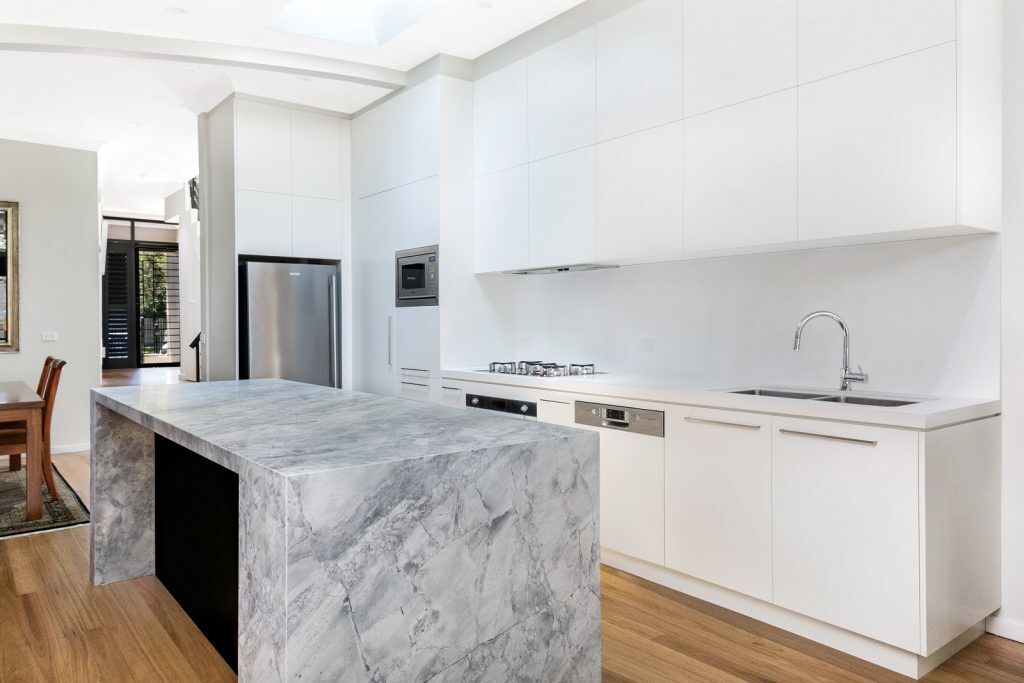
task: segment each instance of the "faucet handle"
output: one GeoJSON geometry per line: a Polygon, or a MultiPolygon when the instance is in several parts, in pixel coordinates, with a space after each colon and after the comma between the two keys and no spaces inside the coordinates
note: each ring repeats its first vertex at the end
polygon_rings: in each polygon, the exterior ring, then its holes
{"type": "Polygon", "coordinates": [[[848,371],[844,377],[847,381],[860,382],[864,383],[868,382],[869,376],[868,374],[864,372],[862,366],[858,364],[858,372],[848,371]]]}

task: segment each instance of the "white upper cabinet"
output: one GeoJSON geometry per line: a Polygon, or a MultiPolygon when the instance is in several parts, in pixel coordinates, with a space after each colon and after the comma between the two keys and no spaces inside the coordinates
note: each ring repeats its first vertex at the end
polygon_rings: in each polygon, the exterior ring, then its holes
{"type": "Polygon", "coordinates": [[[683,122],[676,122],[601,143],[597,148],[597,259],[629,258],[681,252],[683,248],[683,193],[679,191],[683,184],[683,122]]]}
{"type": "Polygon", "coordinates": [[[683,0],[683,63],[684,109],[687,116],[725,106],[797,85],[797,0],[683,0]]]}
{"type": "Polygon", "coordinates": [[[393,206],[396,234],[395,250],[413,249],[438,244],[440,240],[440,216],[438,180],[435,176],[399,187],[388,193],[393,206]]]}
{"type": "Polygon", "coordinates": [[[727,249],[797,240],[797,90],[791,89],[686,119],[683,155],[685,170],[683,189],[685,200],[685,251],[701,251],[727,249]]]}
{"type": "Polygon", "coordinates": [[[292,198],[286,194],[273,193],[238,189],[236,196],[236,250],[238,254],[249,255],[291,257],[292,253],[292,198]]]}
{"type": "Polygon", "coordinates": [[[339,118],[294,109],[291,113],[291,154],[292,194],[327,199],[341,200],[342,178],[342,123],[339,118]]]}
{"type": "Polygon", "coordinates": [[[291,125],[290,112],[288,108],[235,98],[236,118],[236,185],[240,189],[291,194],[291,125]]]}
{"type": "Polygon", "coordinates": [[[799,82],[808,82],[954,40],[957,35],[956,20],[957,0],[799,0],[799,82]]]}
{"type": "Polygon", "coordinates": [[[647,0],[596,25],[596,75],[597,139],[601,141],[675,121],[683,118],[683,90],[682,57],[683,52],[682,3],[678,0],[647,0]]]}
{"type": "Polygon", "coordinates": [[[595,31],[591,28],[574,35],[528,57],[528,132],[530,160],[542,159],[567,151],[594,144],[596,139],[595,82],[595,31]]]}
{"type": "Polygon", "coordinates": [[[525,267],[529,262],[529,169],[526,164],[477,178],[475,182],[475,271],[480,272],[493,272],[525,267]]]}
{"type": "Polygon", "coordinates": [[[475,174],[479,176],[526,163],[528,159],[527,70],[527,60],[522,60],[476,81],[474,85],[474,156],[475,174]]]}
{"type": "Polygon", "coordinates": [[[352,144],[352,171],[353,192],[357,199],[395,187],[395,159],[393,125],[391,113],[393,101],[370,110],[352,120],[351,126],[352,144]]]}
{"type": "Polygon", "coordinates": [[[529,267],[536,267],[582,263],[594,260],[596,252],[596,147],[590,146],[585,148],[529,164],[529,267]]]}
{"type": "Polygon", "coordinates": [[[389,103],[393,109],[391,116],[394,134],[394,186],[399,186],[438,174],[440,129],[440,96],[439,79],[432,79],[406,91],[389,103]]]}
{"type": "Polygon", "coordinates": [[[799,232],[804,240],[952,225],[956,224],[957,178],[956,44],[950,43],[805,85],[800,88],[799,119],[799,232]]]}
{"type": "Polygon", "coordinates": [[[342,204],[340,200],[298,196],[293,196],[291,201],[292,211],[292,256],[301,258],[342,259],[342,204]]]}

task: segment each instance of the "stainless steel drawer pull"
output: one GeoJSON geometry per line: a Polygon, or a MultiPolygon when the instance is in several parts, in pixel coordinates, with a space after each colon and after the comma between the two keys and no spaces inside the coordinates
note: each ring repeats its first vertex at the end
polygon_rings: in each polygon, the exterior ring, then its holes
{"type": "Polygon", "coordinates": [[[403,385],[424,388],[429,388],[429,385],[425,384],[417,383],[413,382],[401,381],[400,383],[403,385]]]}
{"type": "Polygon", "coordinates": [[[693,423],[715,425],[753,430],[757,430],[761,429],[761,425],[756,425],[704,419],[691,417],[684,417],[685,421],[693,423]]]}
{"type": "Polygon", "coordinates": [[[878,442],[875,440],[860,439],[848,437],[844,437],[786,429],[779,429],[780,433],[790,435],[822,439],[849,443],[868,446],[877,446],[878,442]]]}

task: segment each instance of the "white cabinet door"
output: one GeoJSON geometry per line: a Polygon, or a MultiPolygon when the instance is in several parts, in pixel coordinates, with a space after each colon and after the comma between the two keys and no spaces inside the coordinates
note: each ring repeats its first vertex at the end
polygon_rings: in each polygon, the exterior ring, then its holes
{"type": "Polygon", "coordinates": [[[339,200],[292,196],[292,255],[299,258],[342,259],[342,204],[339,200]]]}
{"type": "Polygon", "coordinates": [[[797,132],[798,98],[796,89],[790,89],[686,119],[683,158],[685,169],[683,192],[685,199],[685,247],[688,252],[733,248],[796,241],[798,237],[797,214],[797,132]]]}
{"type": "Polygon", "coordinates": [[[340,200],[342,187],[342,122],[339,118],[296,110],[291,110],[291,144],[292,194],[319,198],[340,200]]]}
{"type": "Polygon", "coordinates": [[[474,210],[475,214],[475,271],[484,273],[529,267],[529,170],[527,164],[477,178],[475,182],[474,210]]]}
{"type": "Polygon", "coordinates": [[[393,112],[395,168],[394,185],[398,186],[438,174],[440,122],[440,100],[439,79],[433,79],[403,92],[391,101],[393,112]]]}
{"type": "Polygon", "coordinates": [[[395,307],[394,222],[386,192],[355,201],[353,227],[352,291],[353,295],[353,340],[355,364],[355,386],[357,390],[384,395],[395,395],[395,307]]]}
{"type": "Polygon", "coordinates": [[[446,380],[442,380],[440,384],[440,398],[439,402],[443,405],[455,408],[466,408],[464,398],[465,393],[464,388],[456,383],[446,380]]]}
{"type": "Polygon", "coordinates": [[[593,260],[596,255],[596,148],[592,146],[529,164],[529,262],[532,267],[573,264],[593,260]]]}
{"type": "Polygon", "coordinates": [[[956,44],[946,44],[799,87],[799,239],[803,240],[952,225],[956,222],[956,44]]]}
{"type": "Polygon", "coordinates": [[[397,386],[397,397],[424,402],[441,403],[441,388],[437,380],[431,380],[412,378],[407,378],[399,376],[397,386]]]}
{"type": "Polygon", "coordinates": [[[909,651],[918,651],[920,643],[918,432],[790,418],[773,418],[773,463],[772,506],[774,589],[775,604],[909,651]]]}
{"type": "Polygon", "coordinates": [[[574,410],[575,402],[568,398],[563,399],[545,398],[540,398],[537,402],[537,415],[538,421],[565,426],[575,426],[575,412],[574,410]]]}
{"type": "Polygon", "coordinates": [[[678,0],[646,0],[596,25],[596,68],[597,140],[605,140],[678,120],[683,117],[682,34],[682,3],[678,0]]]}
{"type": "Polygon", "coordinates": [[[609,259],[652,256],[683,252],[683,166],[684,162],[683,133],[684,124],[680,121],[605,142],[597,145],[597,259],[609,259]]]}
{"type": "Polygon", "coordinates": [[[351,123],[352,153],[352,179],[354,195],[358,198],[381,192],[395,186],[395,158],[392,114],[393,100],[354,118],[351,123]]]}
{"type": "Polygon", "coordinates": [[[956,18],[956,0],[799,0],[799,75],[801,83],[837,74],[953,40],[957,37],[956,18]]]}
{"type": "Polygon", "coordinates": [[[395,188],[389,195],[392,203],[396,228],[396,250],[419,248],[438,244],[440,240],[440,214],[438,180],[436,176],[395,188]]]}
{"type": "Polygon", "coordinates": [[[235,98],[236,126],[236,186],[240,189],[287,194],[291,193],[291,127],[290,110],[282,107],[235,98]]]}
{"type": "Polygon", "coordinates": [[[528,135],[530,160],[537,160],[567,151],[594,144],[596,137],[595,82],[595,54],[594,29],[590,28],[578,33],[528,57],[528,135]]]}
{"type": "Polygon", "coordinates": [[[687,117],[797,85],[797,0],[683,0],[683,60],[684,107],[687,117]]]}
{"type": "Polygon", "coordinates": [[[665,497],[665,565],[675,570],[766,601],[772,599],[772,487],[771,416],[688,407],[669,407],[666,425],[665,497]]]}
{"type": "Polygon", "coordinates": [[[474,158],[475,174],[479,176],[523,164],[528,161],[527,122],[527,60],[522,60],[478,80],[474,84],[474,158]]]}
{"type": "Polygon", "coordinates": [[[423,378],[435,378],[440,376],[440,319],[438,306],[397,308],[397,366],[399,375],[423,378]]]}
{"type": "Polygon", "coordinates": [[[292,257],[292,201],[289,195],[238,189],[236,196],[236,251],[244,255],[275,256],[292,257]]]}

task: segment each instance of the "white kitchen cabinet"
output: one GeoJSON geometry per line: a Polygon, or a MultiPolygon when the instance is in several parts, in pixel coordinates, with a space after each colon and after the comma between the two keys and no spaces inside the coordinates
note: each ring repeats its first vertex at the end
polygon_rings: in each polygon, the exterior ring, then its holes
{"type": "Polygon", "coordinates": [[[683,136],[684,124],[680,121],[625,136],[599,144],[597,150],[597,259],[611,259],[637,257],[655,257],[668,253],[680,253],[683,249],[683,218],[684,202],[683,181],[684,151],[683,136]]]}
{"type": "Polygon", "coordinates": [[[240,189],[287,194],[291,194],[291,113],[289,108],[236,98],[236,187],[240,189]]]}
{"type": "Polygon", "coordinates": [[[426,378],[436,378],[440,376],[440,318],[438,306],[400,307],[396,310],[397,329],[397,368],[399,376],[426,378]]]}
{"type": "Polygon", "coordinates": [[[291,110],[291,162],[292,194],[316,198],[340,200],[342,187],[342,120],[336,117],[297,110],[291,110]]]}
{"type": "Polygon", "coordinates": [[[442,395],[439,380],[422,379],[413,377],[407,377],[399,376],[397,384],[396,397],[424,402],[441,403],[442,395]]]}
{"type": "Polygon", "coordinates": [[[797,0],[683,0],[683,98],[685,114],[689,116],[794,86],[797,82],[797,0]]]}
{"type": "Polygon", "coordinates": [[[724,249],[796,241],[798,237],[797,212],[798,201],[797,168],[798,142],[797,138],[798,98],[795,88],[699,115],[686,120],[682,157],[685,169],[682,194],[685,198],[685,249],[689,252],[724,249]]]}
{"type": "Polygon", "coordinates": [[[465,408],[465,389],[458,383],[447,380],[441,380],[440,385],[440,391],[439,404],[455,408],[465,408]]]}
{"type": "Polygon", "coordinates": [[[529,169],[527,164],[475,178],[474,210],[475,214],[475,272],[493,272],[525,267],[529,262],[529,169]]]}
{"type": "Polygon", "coordinates": [[[395,353],[396,326],[394,301],[395,295],[395,272],[394,255],[395,231],[390,193],[385,192],[357,200],[354,207],[353,234],[352,284],[354,324],[353,329],[354,357],[358,359],[355,370],[355,386],[357,390],[384,395],[394,395],[396,374],[395,353]]]}
{"type": "Polygon", "coordinates": [[[389,193],[393,207],[396,230],[396,251],[424,247],[438,244],[440,240],[440,217],[438,179],[434,176],[396,188],[389,193]]]}
{"type": "Polygon", "coordinates": [[[597,139],[601,141],[679,120],[683,117],[683,77],[682,73],[683,35],[682,1],[678,0],[646,0],[607,19],[596,26],[596,115],[597,139]]]}
{"type": "Polygon", "coordinates": [[[475,174],[479,176],[526,163],[528,159],[527,61],[524,59],[477,80],[474,84],[474,158],[475,174]]]}
{"type": "Polygon", "coordinates": [[[392,108],[390,115],[394,138],[394,187],[437,175],[439,166],[440,106],[440,90],[439,79],[432,79],[403,92],[401,96],[388,103],[392,108]]]}
{"type": "Polygon", "coordinates": [[[677,406],[669,408],[666,421],[665,488],[665,565],[675,570],[766,601],[772,600],[772,421],[769,415],[677,406]]]}
{"type": "Polygon", "coordinates": [[[292,211],[292,256],[300,258],[315,258],[340,260],[342,256],[342,203],[338,200],[299,196],[293,196],[291,201],[292,211]]]}
{"type": "Polygon", "coordinates": [[[957,113],[956,44],[947,44],[801,86],[799,96],[799,239],[807,240],[952,225],[957,224],[957,113]]]}
{"type": "Polygon", "coordinates": [[[395,144],[393,130],[393,101],[389,101],[354,118],[351,123],[352,149],[352,173],[353,193],[355,197],[361,198],[393,188],[395,184],[395,144]]]}
{"type": "Polygon", "coordinates": [[[236,250],[238,254],[254,256],[277,256],[288,257],[292,256],[292,200],[289,195],[238,189],[236,196],[235,219],[236,241],[236,250]]]}
{"type": "Polygon", "coordinates": [[[575,426],[575,402],[567,396],[556,398],[539,398],[537,401],[537,415],[538,421],[565,426],[575,426]]]}
{"type": "Polygon", "coordinates": [[[528,129],[529,157],[531,161],[548,157],[596,143],[595,79],[595,30],[591,28],[580,32],[528,57],[528,129]]]}
{"type": "Polygon", "coordinates": [[[529,266],[536,267],[580,263],[593,260],[596,255],[596,148],[592,146],[529,164],[529,266]]]}
{"type": "Polygon", "coordinates": [[[788,418],[773,418],[772,501],[774,604],[912,652],[918,651],[921,644],[921,598],[920,589],[918,433],[906,430],[788,418]]]}
{"type": "Polygon", "coordinates": [[[954,40],[957,35],[957,0],[799,0],[798,20],[799,54],[799,77],[801,82],[812,81],[954,40]]]}

